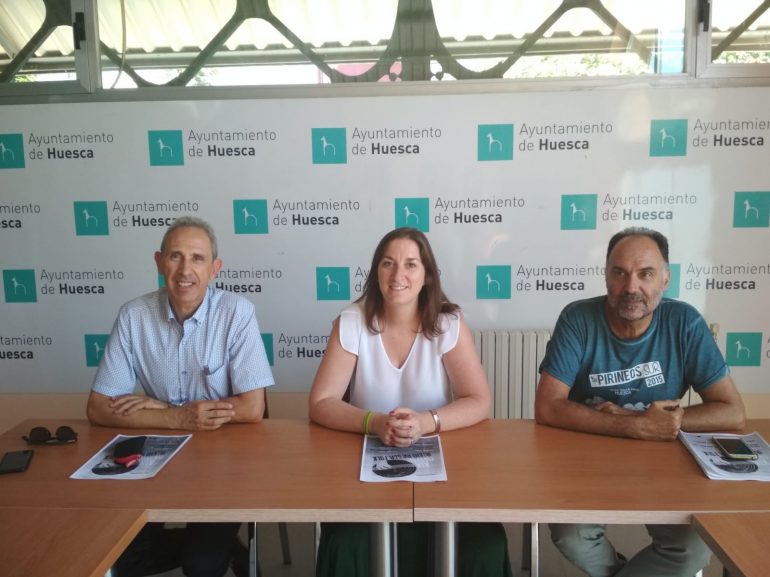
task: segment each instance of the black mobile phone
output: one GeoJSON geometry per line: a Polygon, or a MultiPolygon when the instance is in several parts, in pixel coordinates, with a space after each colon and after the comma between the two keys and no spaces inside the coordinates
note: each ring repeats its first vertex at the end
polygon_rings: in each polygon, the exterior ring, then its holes
{"type": "Polygon", "coordinates": [[[136,467],[141,459],[143,454],[143,450],[146,440],[146,436],[138,436],[127,439],[116,444],[113,450],[113,460],[116,464],[121,465],[129,469],[136,467]]]}
{"type": "Polygon", "coordinates": [[[724,457],[737,460],[756,459],[758,458],[755,452],[740,438],[728,437],[718,437],[716,436],[711,439],[715,445],[720,451],[724,457]]]}
{"type": "Polygon", "coordinates": [[[20,450],[18,451],[11,451],[4,454],[0,463],[0,474],[22,472],[27,469],[33,455],[33,450],[20,450]]]}

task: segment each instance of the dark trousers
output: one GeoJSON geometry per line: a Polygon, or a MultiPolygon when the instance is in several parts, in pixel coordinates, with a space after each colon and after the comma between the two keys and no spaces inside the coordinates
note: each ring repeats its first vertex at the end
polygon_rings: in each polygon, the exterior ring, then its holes
{"type": "Polygon", "coordinates": [[[187,577],[223,577],[227,572],[236,549],[237,535],[240,523],[188,523],[185,528],[165,529],[162,523],[148,523],[131,543],[117,561],[114,568],[115,577],[142,577],[168,571],[180,566],[187,577]]]}

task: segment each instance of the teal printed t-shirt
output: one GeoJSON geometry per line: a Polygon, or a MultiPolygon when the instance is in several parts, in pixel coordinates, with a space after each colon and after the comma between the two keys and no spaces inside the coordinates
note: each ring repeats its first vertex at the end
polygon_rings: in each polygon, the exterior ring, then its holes
{"type": "Polygon", "coordinates": [[[728,375],[728,368],[702,316],[691,306],[686,303],[664,298],[653,313],[651,324],[642,336],[629,340],[620,339],[611,332],[605,314],[606,295],[574,302],[566,306],[561,313],[539,370],[547,372],[570,387],[568,399],[592,405],[608,401],[631,410],[645,410],[652,401],[680,399],[691,385],[698,393],[728,375]]]}

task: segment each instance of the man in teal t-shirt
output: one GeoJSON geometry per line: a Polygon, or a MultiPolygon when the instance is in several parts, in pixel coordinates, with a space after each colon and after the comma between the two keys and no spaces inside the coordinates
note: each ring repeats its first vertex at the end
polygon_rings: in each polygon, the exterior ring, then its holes
{"type": "MultiPolygon", "coordinates": [[[[607,295],[571,303],[561,312],[542,364],[535,405],[537,423],[578,431],[648,440],[675,440],[680,430],[701,431],[743,428],[745,408],[703,317],[690,305],[661,297],[669,282],[667,238],[653,230],[632,227],[614,235],[608,245],[606,267],[607,295]],[[690,386],[702,397],[703,404],[682,408],[679,402],[690,386]]],[[[552,541],[569,560],[592,577],[623,577],[666,576],[691,577],[709,563],[710,551],[690,526],[647,525],[653,543],[627,561],[617,554],[605,534],[604,524],[550,524],[552,541]]]]}

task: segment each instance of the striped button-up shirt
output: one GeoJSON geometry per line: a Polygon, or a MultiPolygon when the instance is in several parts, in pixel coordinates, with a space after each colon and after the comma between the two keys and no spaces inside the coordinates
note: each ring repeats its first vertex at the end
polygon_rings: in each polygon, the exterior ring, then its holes
{"type": "Polygon", "coordinates": [[[116,320],[93,384],[93,391],[112,397],[133,393],[138,383],[148,396],[175,405],[179,405],[198,400],[214,400],[247,392],[274,384],[252,303],[239,295],[209,287],[203,301],[193,316],[180,324],[173,314],[165,288],[142,296],[123,305],[116,320]]]}

